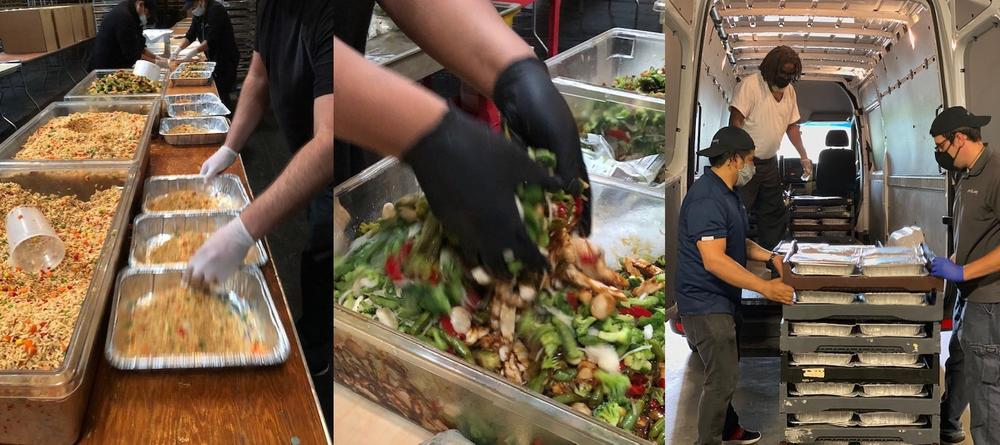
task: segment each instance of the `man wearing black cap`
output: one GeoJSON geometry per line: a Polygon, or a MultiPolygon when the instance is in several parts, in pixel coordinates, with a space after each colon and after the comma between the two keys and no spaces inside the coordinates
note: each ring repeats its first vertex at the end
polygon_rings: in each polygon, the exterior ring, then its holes
{"type": "Polygon", "coordinates": [[[748,132],[736,127],[724,127],[715,134],[712,145],[698,154],[709,158],[711,165],[689,189],[682,203],[678,225],[677,304],[688,340],[704,363],[705,379],[699,404],[698,435],[697,445],[720,444],[752,444],[760,441],[761,433],[743,429],[731,402],[739,377],[738,332],[740,325],[739,309],[742,289],[756,290],[770,300],[784,304],[791,304],[793,290],[779,279],[767,281],[746,270],[748,259],[779,265],[782,258],[747,239],[747,214],[738,188],[748,183],[754,174],[754,142],[748,132]]]}
{"type": "Polygon", "coordinates": [[[154,14],[156,5],[154,0],[124,0],[115,6],[103,19],[94,44],[94,50],[88,70],[105,69],[116,69],[131,68],[140,59],[163,65],[167,62],[146,49],[145,38],[142,33],[147,23],[147,18],[154,14]]]}
{"type": "MultiPolygon", "coordinates": [[[[935,144],[935,159],[942,168],[960,174],[955,193],[956,246],[955,261],[942,257],[935,258],[932,263],[932,275],[949,280],[957,285],[965,306],[950,346],[955,356],[955,341],[957,337],[959,357],[956,361],[949,360],[946,381],[946,396],[942,403],[942,421],[958,419],[964,410],[963,394],[971,408],[971,430],[974,442],[978,444],[1000,443],[1000,425],[994,417],[1000,412],[1000,167],[991,148],[981,140],[981,128],[990,122],[990,116],[975,116],[962,106],[947,108],[932,123],[930,132],[935,144]],[[949,392],[955,392],[959,403],[948,403],[949,392]],[[964,385],[956,381],[964,374],[964,385]]],[[[960,425],[942,424],[942,441],[956,443],[965,438],[960,425]]]]}
{"type": "Polygon", "coordinates": [[[221,99],[226,106],[232,108],[233,106],[230,94],[233,90],[236,79],[236,72],[240,57],[228,11],[223,5],[215,0],[188,0],[184,7],[191,12],[193,18],[192,23],[181,44],[181,50],[187,48],[196,40],[200,42],[198,46],[181,60],[188,61],[200,52],[205,52],[208,60],[216,63],[213,76],[221,99]]]}

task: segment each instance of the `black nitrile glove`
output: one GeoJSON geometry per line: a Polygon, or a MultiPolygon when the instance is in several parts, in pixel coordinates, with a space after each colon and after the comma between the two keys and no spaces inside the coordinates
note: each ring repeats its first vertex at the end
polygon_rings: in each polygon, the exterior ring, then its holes
{"type": "Polygon", "coordinates": [[[582,193],[584,199],[579,231],[584,236],[589,236],[591,229],[590,189],[583,187],[582,181],[589,184],[589,179],[583,159],[577,126],[566,101],[554,86],[543,62],[533,57],[512,63],[500,73],[494,88],[494,101],[510,130],[528,146],[551,151],[557,156],[556,172],[562,181],[565,190],[578,196],[582,193]]]}
{"type": "Polygon", "coordinates": [[[537,184],[548,190],[559,189],[559,179],[549,175],[545,168],[530,159],[525,149],[493,132],[486,126],[454,110],[449,110],[440,123],[402,156],[403,161],[411,166],[434,214],[446,230],[458,236],[466,260],[483,265],[495,276],[510,277],[507,260],[518,260],[529,270],[542,270],[547,261],[529,237],[515,203],[517,186],[524,184],[537,184]],[[505,258],[504,251],[512,253],[514,258],[505,258]]]}

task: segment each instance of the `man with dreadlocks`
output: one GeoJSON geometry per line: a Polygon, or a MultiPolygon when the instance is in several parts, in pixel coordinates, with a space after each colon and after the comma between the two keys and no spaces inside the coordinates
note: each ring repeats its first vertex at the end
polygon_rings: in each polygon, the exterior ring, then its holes
{"type": "Polygon", "coordinates": [[[770,51],[759,66],[759,72],[744,78],[738,87],[730,106],[730,126],[742,128],[751,135],[756,147],[754,162],[756,174],[741,190],[744,202],[749,212],[757,217],[757,243],[766,249],[773,249],[784,237],[788,225],[787,210],[783,198],[783,190],[776,156],[785,133],[799,154],[805,176],[812,175],[812,165],[805,150],[798,124],[800,117],[795,89],[791,84],[799,79],[802,72],[801,60],[793,49],[787,46],[778,46],[770,51]]]}

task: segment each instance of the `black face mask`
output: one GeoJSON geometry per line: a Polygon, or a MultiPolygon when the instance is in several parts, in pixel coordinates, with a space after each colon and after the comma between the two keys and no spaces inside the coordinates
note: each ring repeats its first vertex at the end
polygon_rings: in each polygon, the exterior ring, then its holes
{"type": "Polygon", "coordinates": [[[962,148],[960,148],[956,153],[955,157],[951,156],[947,151],[935,151],[935,159],[938,165],[943,169],[947,171],[952,172],[961,170],[955,166],[955,159],[962,148]]]}
{"type": "Polygon", "coordinates": [[[774,80],[773,84],[779,88],[784,88],[788,86],[791,82],[791,79],[782,77],[779,77],[774,80]]]}

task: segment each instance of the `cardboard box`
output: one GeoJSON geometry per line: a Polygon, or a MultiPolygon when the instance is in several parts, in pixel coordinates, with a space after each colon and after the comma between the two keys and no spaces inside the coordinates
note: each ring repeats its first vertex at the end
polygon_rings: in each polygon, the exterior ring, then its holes
{"type": "Polygon", "coordinates": [[[77,43],[74,37],[73,24],[73,18],[74,12],[73,8],[64,6],[44,8],[51,9],[56,30],[56,34],[60,48],[65,48],[77,43]]]}
{"type": "Polygon", "coordinates": [[[72,5],[66,7],[72,10],[72,20],[73,34],[75,43],[79,43],[87,38],[86,32],[86,24],[83,9],[81,5],[72,5]]]}
{"type": "Polygon", "coordinates": [[[96,37],[97,30],[96,29],[96,25],[93,4],[87,3],[82,5],[83,12],[87,31],[87,37],[89,38],[96,37]]]}
{"type": "Polygon", "coordinates": [[[31,9],[17,9],[0,11],[0,37],[3,41],[5,52],[12,54],[22,54],[54,51],[59,49],[57,35],[52,12],[47,9],[33,8],[31,9]]]}

